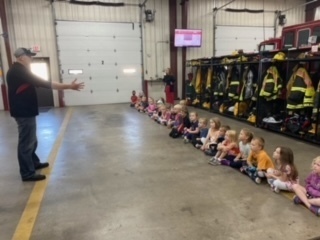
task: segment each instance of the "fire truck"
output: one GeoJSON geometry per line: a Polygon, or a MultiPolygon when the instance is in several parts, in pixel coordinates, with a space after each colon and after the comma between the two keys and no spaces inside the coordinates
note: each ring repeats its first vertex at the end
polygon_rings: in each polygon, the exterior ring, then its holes
{"type": "Polygon", "coordinates": [[[280,38],[271,38],[267,40],[260,43],[259,46],[259,51],[277,51],[285,49],[296,48],[304,48],[313,46],[320,43],[320,20],[315,20],[317,21],[312,21],[300,24],[284,27],[282,30],[282,34],[280,38]]]}

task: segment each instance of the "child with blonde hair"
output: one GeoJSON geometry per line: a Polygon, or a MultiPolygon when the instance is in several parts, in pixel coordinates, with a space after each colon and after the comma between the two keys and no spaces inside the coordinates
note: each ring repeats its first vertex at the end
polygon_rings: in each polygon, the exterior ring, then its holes
{"type": "Polygon", "coordinates": [[[251,142],[251,151],[248,157],[247,162],[247,166],[240,167],[240,171],[245,174],[249,176],[255,183],[260,184],[262,179],[262,178],[266,178],[266,173],[267,169],[272,168],[274,168],[274,165],[271,159],[264,149],[265,142],[263,138],[261,137],[254,137],[251,142]]]}
{"type": "Polygon", "coordinates": [[[170,118],[167,124],[168,128],[172,128],[174,126],[179,126],[182,121],[181,113],[182,107],[180,104],[176,104],[172,109],[170,116],[170,118]]]}
{"type": "Polygon", "coordinates": [[[208,135],[208,130],[207,126],[208,120],[205,118],[199,118],[199,125],[198,123],[199,129],[199,137],[196,138],[192,140],[192,142],[193,146],[199,149],[204,143],[206,139],[207,133],[208,135]]]}
{"type": "Polygon", "coordinates": [[[282,190],[289,191],[293,191],[292,186],[298,182],[298,173],[297,169],[294,164],[294,157],[293,153],[291,149],[287,147],[277,147],[273,154],[273,159],[275,160],[276,170],[271,168],[267,170],[267,174],[266,174],[268,182],[271,187],[271,190],[278,194],[282,190]]]}
{"type": "Polygon", "coordinates": [[[188,111],[186,107],[184,106],[183,105],[180,112],[180,116],[178,119],[176,114],[176,120],[170,133],[169,132],[169,136],[173,138],[177,138],[183,135],[184,128],[186,127],[190,127],[190,123],[188,115],[188,111]]]}
{"type": "Polygon", "coordinates": [[[179,104],[183,106],[187,106],[186,101],[184,100],[180,100],[179,104]]]}
{"type": "Polygon", "coordinates": [[[219,137],[219,131],[221,124],[220,119],[216,117],[209,119],[209,123],[210,129],[209,127],[208,133],[202,147],[201,146],[201,150],[205,151],[210,149],[210,144],[216,144],[219,137]]]}
{"type": "Polygon", "coordinates": [[[222,159],[226,158],[227,159],[234,159],[239,153],[240,152],[239,149],[237,140],[238,140],[236,131],[232,130],[227,130],[225,136],[225,140],[221,143],[218,144],[217,149],[218,150],[216,154],[213,158],[210,159],[209,164],[214,165],[220,165],[222,160],[222,159]]]}
{"type": "Polygon", "coordinates": [[[298,184],[293,184],[292,188],[296,195],[293,200],[295,204],[303,204],[312,212],[317,216],[320,216],[320,156],[319,156],[312,160],[312,171],[306,179],[306,186],[304,187],[298,184]]]}
{"type": "Polygon", "coordinates": [[[198,113],[194,112],[190,112],[189,116],[190,122],[190,126],[188,129],[187,126],[184,130],[184,142],[187,143],[191,141],[197,137],[199,136],[199,132],[200,132],[198,124],[198,113]]]}
{"type": "Polygon", "coordinates": [[[167,126],[167,124],[170,119],[171,113],[171,106],[170,104],[166,104],[163,109],[161,115],[161,116],[158,120],[158,122],[162,125],[167,126]]]}
{"type": "Polygon", "coordinates": [[[245,128],[244,128],[240,131],[239,136],[239,153],[233,160],[232,157],[228,157],[227,159],[223,159],[221,162],[222,166],[223,165],[229,166],[233,168],[240,169],[243,165],[246,162],[251,150],[250,149],[250,144],[253,137],[253,133],[249,130],[245,128]]]}
{"type": "Polygon", "coordinates": [[[149,116],[151,117],[156,110],[157,109],[157,105],[155,103],[153,98],[151,97],[149,97],[148,100],[148,105],[145,110],[145,111],[148,115],[149,116]]]}
{"type": "Polygon", "coordinates": [[[225,136],[227,131],[230,130],[230,126],[226,125],[219,127],[218,137],[214,142],[210,142],[209,144],[209,148],[204,151],[205,154],[211,156],[215,156],[218,151],[217,146],[225,140],[225,136]]]}

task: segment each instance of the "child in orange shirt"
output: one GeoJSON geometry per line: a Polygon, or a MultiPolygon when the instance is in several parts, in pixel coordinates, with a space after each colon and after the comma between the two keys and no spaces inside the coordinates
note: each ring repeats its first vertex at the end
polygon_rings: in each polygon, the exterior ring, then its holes
{"type": "Polygon", "coordinates": [[[265,142],[263,138],[261,137],[256,137],[252,139],[251,144],[251,151],[249,155],[247,161],[247,165],[249,166],[244,166],[239,170],[243,173],[249,176],[255,183],[260,184],[262,178],[266,178],[266,173],[267,169],[272,168],[274,168],[274,165],[271,159],[264,149],[265,142]]]}

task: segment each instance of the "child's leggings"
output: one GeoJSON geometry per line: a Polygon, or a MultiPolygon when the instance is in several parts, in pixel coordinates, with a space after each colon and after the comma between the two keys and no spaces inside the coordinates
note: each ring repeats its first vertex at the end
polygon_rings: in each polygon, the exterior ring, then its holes
{"type": "Polygon", "coordinates": [[[234,161],[234,160],[236,156],[231,155],[227,155],[221,162],[222,166],[223,165],[229,166],[236,169],[240,169],[243,165],[244,160],[243,162],[242,160],[234,161]]]}

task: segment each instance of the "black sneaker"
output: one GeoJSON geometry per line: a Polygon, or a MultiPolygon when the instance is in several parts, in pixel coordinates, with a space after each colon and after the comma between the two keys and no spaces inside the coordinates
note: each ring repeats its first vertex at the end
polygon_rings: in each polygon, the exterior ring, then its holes
{"type": "Polygon", "coordinates": [[[36,168],[35,169],[37,170],[45,168],[49,166],[49,163],[45,162],[46,163],[40,163],[34,167],[36,168]]]}
{"type": "Polygon", "coordinates": [[[40,181],[46,179],[46,176],[45,175],[35,174],[35,175],[31,177],[26,179],[22,179],[22,181],[26,182],[27,181],[40,181]]]}

